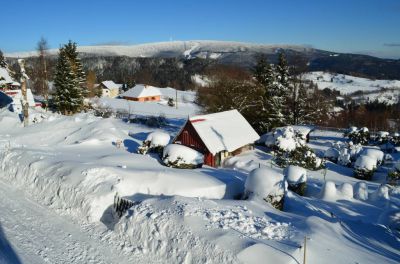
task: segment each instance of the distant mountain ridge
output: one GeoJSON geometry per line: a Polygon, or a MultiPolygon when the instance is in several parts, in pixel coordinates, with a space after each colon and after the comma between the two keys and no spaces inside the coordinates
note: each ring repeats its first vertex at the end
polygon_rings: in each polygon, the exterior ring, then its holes
{"type": "MultiPolygon", "coordinates": [[[[89,46],[78,46],[78,50],[84,59],[83,63],[88,60],[92,63],[96,64],[100,64],[118,57],[123,57],[125,61],[133,61],[137,58],[176,58],[183,61],[197,58],[210,60],[216,63],[227,64],[250,68],[256,64],[256,54],[265,54],[272,64],[277,61],[277,56],[279,51],[283,50],[286,54],[289,60],[295,56],[301,56],[309,61],[309,71],[328,71],[338,73],[365,77],[373,79],[379,79],[400,80],[400,60],[378,58],[366,55],[341,53],[327,51],[299,45],[274,45],[221,41],[212,41],[200,40],[198,41],[177,41],[153,43],[133,45],[111,45],[89,46]]],[[[12,59],[19,58],[25,58],[37,56],[37,51],[4,54],[5,56],[12,59]]],[[[50,55],[57,55],[58,49],[49,49],[50,55]]]]}

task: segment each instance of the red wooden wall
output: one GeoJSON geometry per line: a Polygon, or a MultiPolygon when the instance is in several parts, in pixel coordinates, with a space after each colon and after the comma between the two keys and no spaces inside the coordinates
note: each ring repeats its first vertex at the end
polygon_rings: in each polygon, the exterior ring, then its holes
{"type": "Polygon", "coordinates": [[[204,155],[204,164],[214,167],[215,167],[215,161],[214,157],[209,151],[194,128],[190,121],[188,121],[180,132],[180,133],[175,139],[173,143],[179,143],[194,149],[200,152],[204,155]]]}

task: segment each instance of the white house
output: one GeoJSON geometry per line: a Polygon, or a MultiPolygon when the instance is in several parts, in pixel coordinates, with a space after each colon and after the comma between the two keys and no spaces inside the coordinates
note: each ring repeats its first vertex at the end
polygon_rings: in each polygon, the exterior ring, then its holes
{"type": "Polygon", "coordinates": [[[20,84],[12,79],[9,72],[7,68],[0,67],[0,90],[17,89],[20,87],[20,84]]]}
{"type": "Polygon", "coordinates": [[[113,98],[119,95],[119,93],[120,85],[119,85],[115,83],[111,80],[106,80],[108,81],[102,81],[104,82],[100,83],[100,86],[102,90],[102,97],[108,97],[113,98]]]}

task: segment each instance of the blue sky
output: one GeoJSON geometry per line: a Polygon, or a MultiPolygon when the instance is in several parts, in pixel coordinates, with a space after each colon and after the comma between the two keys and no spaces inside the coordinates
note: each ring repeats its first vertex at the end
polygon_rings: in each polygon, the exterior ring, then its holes
{"type": "Polygon", "coordinates": [[[233,0],[203,0],[199,1],[181,0],[130,0],[70,0],[66,1],[48,0],[0,0],[2,8],[0,27],[0,49],[6,52],[33,50],[41,36],[47,39],[51,48],[58,48],[60,44],[65,43],[70,39],[81,45],[88,45],[110,43],[133,44],[174,40],[225,40],[272,44],[304,44],[331,51],[364,53],[383,57],[400,58],[400,0],[279,0],[249,0],[245,1],[233,0]]]}

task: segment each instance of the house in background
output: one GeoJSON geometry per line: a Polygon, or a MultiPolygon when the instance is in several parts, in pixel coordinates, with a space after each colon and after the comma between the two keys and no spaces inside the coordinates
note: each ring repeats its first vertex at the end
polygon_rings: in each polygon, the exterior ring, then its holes
{"type": "Polygon", "coordinates": [[[122,98],[127,100],[134,101],[144,102],[149,101],[160,101],[161,97],[161,93],[159,89],[155,87],[147,85],[139,84],[134,87],[130,89],[122,94],[121,95],[122,98]]]}
{"type": "Polygon", "coordinates": [[[228,111],[205,115],[196,116],[189,118],[183,127],[173,141],[173,143],[185,145],[198,151],[204,155],[204,164],[214,167],[220,166],[224,160],[228,157],[237,155],[243,152],[254,148],[254,142],[258,140],[259,136],[243,116],[236,110],[228,111]]]}
{"type": "Polygon", "coordinates": [[[108,81],[104,81],[101,83],[99,85],[102,90],[102,97],[108,97],[113,98],[118,96],[119,94],[120,85],[117,84],[110,80],[106,80],[108,81]]]}
{"type": "Polygon", "coordinates": [[[2,91],[19,89],[21,84],[13,80],[7,68],[0,67],[0,90],[2,91]]]}

